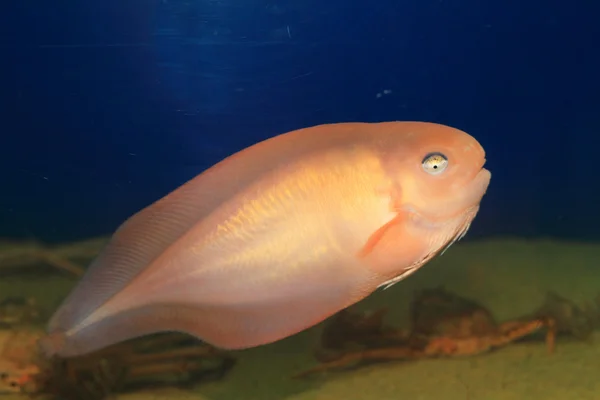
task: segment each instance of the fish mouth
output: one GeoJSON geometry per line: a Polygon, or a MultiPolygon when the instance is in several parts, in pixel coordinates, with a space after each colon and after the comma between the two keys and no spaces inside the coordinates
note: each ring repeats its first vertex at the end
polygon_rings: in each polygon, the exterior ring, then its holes
{"type": "Polygon", "coordinates": [[[456,201],[455,205],[449,207],[455,211],[441,213],[436,215],[432,215],[423,210],[419,210],[414,204],[407,204],[402,207],[403,211],[407,213],[411,221],[422,228],[431,229],[437,229],[441,227],[456,223],[462,219],[472,220],[479,210],[481,200],[487,191],[491,178],[491,172],[483,167],[475,174],[474,178],[466,185],[463,187],[462,194],[456,201]],[[457,208],[456,204],[460,204],[457,208]]]}
{"type": "Polygon", "coordinates": [[[488,159],[484,158],[481,163],[480,168],[475,177],[474,181],[485,185],[485,190],[489,184],[491,177],[491,173],[488,169],[484,168],[485,165],[488,159]]]}
{"type": "Polygon", "coordinates": [[[474,179],[472,183],[474,187],[475,191],[479,191],[481,198],[485,193],[489,185],[492,175],[490,171],[482,167],[477,174],[474,179]]]}
{"type": "Polygon", "coordinates": [[[485,168],[481,168],[469,184],[464,187],[464,195],[457,201],[463,204],[463,210],[457,214],[465,214],[478,207],[489,186],[491,178],[491,172],[485,168]]]}

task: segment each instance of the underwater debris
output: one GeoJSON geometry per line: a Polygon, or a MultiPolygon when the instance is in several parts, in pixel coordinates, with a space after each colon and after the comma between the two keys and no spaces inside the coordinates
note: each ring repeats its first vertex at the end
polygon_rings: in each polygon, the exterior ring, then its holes
{"type": "Polygon", "coordinates": [[[11,296],[0,301],[0,328],[8,328],[19,325],[27,325],[41,323],[46,319],[45,314],[41,307],[39,307],[35,298],[31,297],[26,298],[18,296],[11,296]]]}
{"type": "MultiPolygon", "coordinates": [[[[383,332],[379,342],[376,335],[370,336],[368,342],[359,337],[357,345],[362,349],[339,353],[336,358],[324,361],[320,365],[295,375],[295,378],[304,377],[314,373],[340,368],[346,368],[359,365],[365,362],[371,362],[395,360],[414,360],[423,358],[468,356],[483,353],[505,345],[546,328],[546,342],[549,354],[554,351],[556,331],[554,319],[547,317],[531,317],[518,319],[498,324],[488,309],[473,301],[459,296],[442,288],[423,290],[416,295],[411,305],[411,331],[406,333],[381,325],[370,330],[374,333],[383,332]]],[[[337,328],[325,327],[324,332],[342,331],[337,328]]],[[[330,324],[339,324],[343,319],[333,319],[330,324]]]]}
{"type": "Polygon", "coordinates": [[[34,298],[14,297],[8,297],[0,302],[0,393],[19,393],[27,386],[31,386],[33,376],[40,372],[37,354],[37,340],[45,333],[34,324],[39,324],[45,319],[44,314],[37,304],[34,298]]]}
{"type": "Polygon", "coordinates": [[[587,317],[594,330],[599,329],[600,327],[600,293],[593,300],[586,302],[582,310],[587,317]]]}
{"type": "Polygon", "coordinates": [[[35,382],[34,386],[36,394],[52,395],[62,400],[103,400],[118,393],[131,392],[136,390],[166,386],[188,387],[207,380],[222,379],[235,363],[235,359],[227,353],[205,344],[201,343],[187,335],[176,333],[155,335],[124,342],[85,356],[64,359],[54,358],[48,361],[34,377],[35,382]]]}
{"type": "Polygon", "coordinates": [[[35,376],[41,371],[39,366],[36,349],[37,349],[36,342],[44,334],[41,330],[28,327],[22,327],[18,329],[0,329],[0,393],[21,393],[27,388],[30,390],[35,390],[33,381],[35,376]]]}
{"type": "Polygon", "coordinates": [[[593,308],[588,308],[587,311],[581,308],[571,301],[561,296],[555,292],[551,291],[547,293],[543,304],[532,314],[537,317],[545,317],[552,318],[556,324],[557,333],[570,335],[579,340],[589,340],[594,330],[594,321],[600,313],[597,309],[594,314],[593,308]]]}
{"type": "Polygon", "coordinates": [[[321,335],[320,346],[315,352],[315,356],[319,362],[329,362],[341,357],[344,353],[361,348],[370,347],[380,344],[387,338],[392,343],[405,338],[407,332],[388,326],[384,325],[383,320],[387,312],[387,308],[383,308],[370,313],[357,312],[350,309],[346,309],[334,315],[329,322],[325,326],[321,335]]]}
{"type": "Polygon", "coordinates": [[[48,265],[58,270],[67,272],[77,277],[81,276],[86,270],[76,261],[82,261],[86,263],[97,255],[106,243],[108,239],[104,237],[100,237],[56,246],[50,246],[37,242],[32,241],[26,242],[21,242],[6,240],[0,240],[0,270],[4,272],[17,272],[26,268],[42,265],[48,265]]]}

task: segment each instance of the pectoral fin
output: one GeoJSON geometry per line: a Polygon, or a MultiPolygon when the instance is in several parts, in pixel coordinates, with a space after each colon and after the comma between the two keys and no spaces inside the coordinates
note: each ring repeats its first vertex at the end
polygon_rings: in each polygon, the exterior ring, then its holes
{"type": "Polygon", "coordinates": [[[406,225],[408,216],[400,211],[397,216],[373,233],[360,251],[358,255],[373,271],[387,280],[379,286],[388,286],[405,278],[429,260],[427,241],[422,238],[415,237],[414,233],[409,231],[406,225]]]}

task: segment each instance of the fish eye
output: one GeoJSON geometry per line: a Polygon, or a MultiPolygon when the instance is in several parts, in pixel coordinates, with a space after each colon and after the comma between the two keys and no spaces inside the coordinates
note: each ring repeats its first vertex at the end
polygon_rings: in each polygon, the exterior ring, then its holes
{"type": "Polygon", "coordinates": [[[446,156],[441,153],[430,153],[426,155],[422,162],[422,167],[424,171],[432,175],[436,175],[442,173],[446,169],[448,164],[448,160],[446,156]]]}

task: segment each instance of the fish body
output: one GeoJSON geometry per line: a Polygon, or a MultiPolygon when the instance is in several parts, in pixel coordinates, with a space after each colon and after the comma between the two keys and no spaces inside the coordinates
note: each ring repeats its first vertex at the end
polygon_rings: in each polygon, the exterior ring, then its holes
{"type": "Polygon", "coordinates": [[[467,232],[489,183],[491,174],[483,168],[485,152],[474,138],[459,130],[438,124],[415,122],[387,122],[383,123],[347,123],[322,125],[286,133],[259,143],[230,156],[124,222],[88,269],[87,273],[50,320],[47,336],[39,342],[47,355],[72,356],[84,354],[127,339],[161,331],[182,331],[220,348],[241,349],[274,342],[312,326],[369,295],[379,287],[388,286],[404,278],[467,232]]]}

